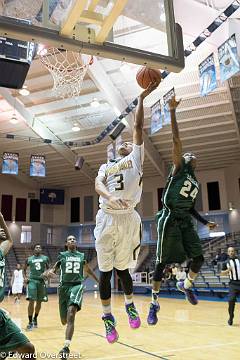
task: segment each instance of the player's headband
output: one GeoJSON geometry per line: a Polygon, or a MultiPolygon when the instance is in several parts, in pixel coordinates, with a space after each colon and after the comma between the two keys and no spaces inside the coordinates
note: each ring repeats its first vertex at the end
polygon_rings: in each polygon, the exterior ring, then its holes
{"type": "Polygon", "coordinates": [[[185,153],[183,156],[184,159],[186,164],[188,164],[192,159],[196,159],[196,156],[192,153],[185,153]]]}

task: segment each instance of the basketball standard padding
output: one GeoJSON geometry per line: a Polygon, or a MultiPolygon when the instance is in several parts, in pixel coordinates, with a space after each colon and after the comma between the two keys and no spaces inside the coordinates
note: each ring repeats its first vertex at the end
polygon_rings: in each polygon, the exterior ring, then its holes
{"type": "Polygon", "coordinates": [[[146,89],[149,85],[152,82],[156,82],[159,84],[161,81],[161,72],[158,70],[152,69],[145,67],[141,67],[137,73],[136,78],[137,82],[141,88],[146,89]]]}

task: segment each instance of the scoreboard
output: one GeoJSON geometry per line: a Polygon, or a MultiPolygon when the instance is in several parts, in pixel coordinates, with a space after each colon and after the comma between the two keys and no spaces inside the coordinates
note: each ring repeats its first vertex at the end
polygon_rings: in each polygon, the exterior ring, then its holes
{"type": "Polygon", "coordinates": [[[35,44],[31,42],[29,42],[1,37],[0,38],[0,59],[6,59],[15,61],[26,62],[30,65],[33,59],[35,52],[35,44]]]}

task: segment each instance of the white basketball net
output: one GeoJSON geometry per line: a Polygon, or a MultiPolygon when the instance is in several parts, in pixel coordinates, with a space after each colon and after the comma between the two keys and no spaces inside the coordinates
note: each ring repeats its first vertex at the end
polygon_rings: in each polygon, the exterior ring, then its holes
{"type": "Polygon", "coordinates": [[[54,83],[53,90],[56,96],[61,98],[74,97],[78,96],[82,90],[83,80],[89,66],[93,63],[93,59],[91,56],[89,62],[84,64],[81,54],[72,51],[64,50],[60,50],[56,48],[49,48],[47,49],[43,49],[39,54],[41,61],[51,74],[53,78],[54,83]]]}

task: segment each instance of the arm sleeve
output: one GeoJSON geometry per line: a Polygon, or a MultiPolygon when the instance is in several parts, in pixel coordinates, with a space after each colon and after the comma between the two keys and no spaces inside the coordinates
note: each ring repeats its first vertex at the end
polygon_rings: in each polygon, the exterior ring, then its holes
{"type": "Polygon", "coordinates": [[[136,162],[141,166],[143,165],[144,159],[144,143],[140,145],[134,144],[133,145],[132,155],[136,162]]]}
{"type": "Polygon", "coordinates": [[[201,216],[196,210],[193,206],[190,210],[190,214],[197,220],[203,224],[206,225],[208,224],[208,221],[201,216]]]}

